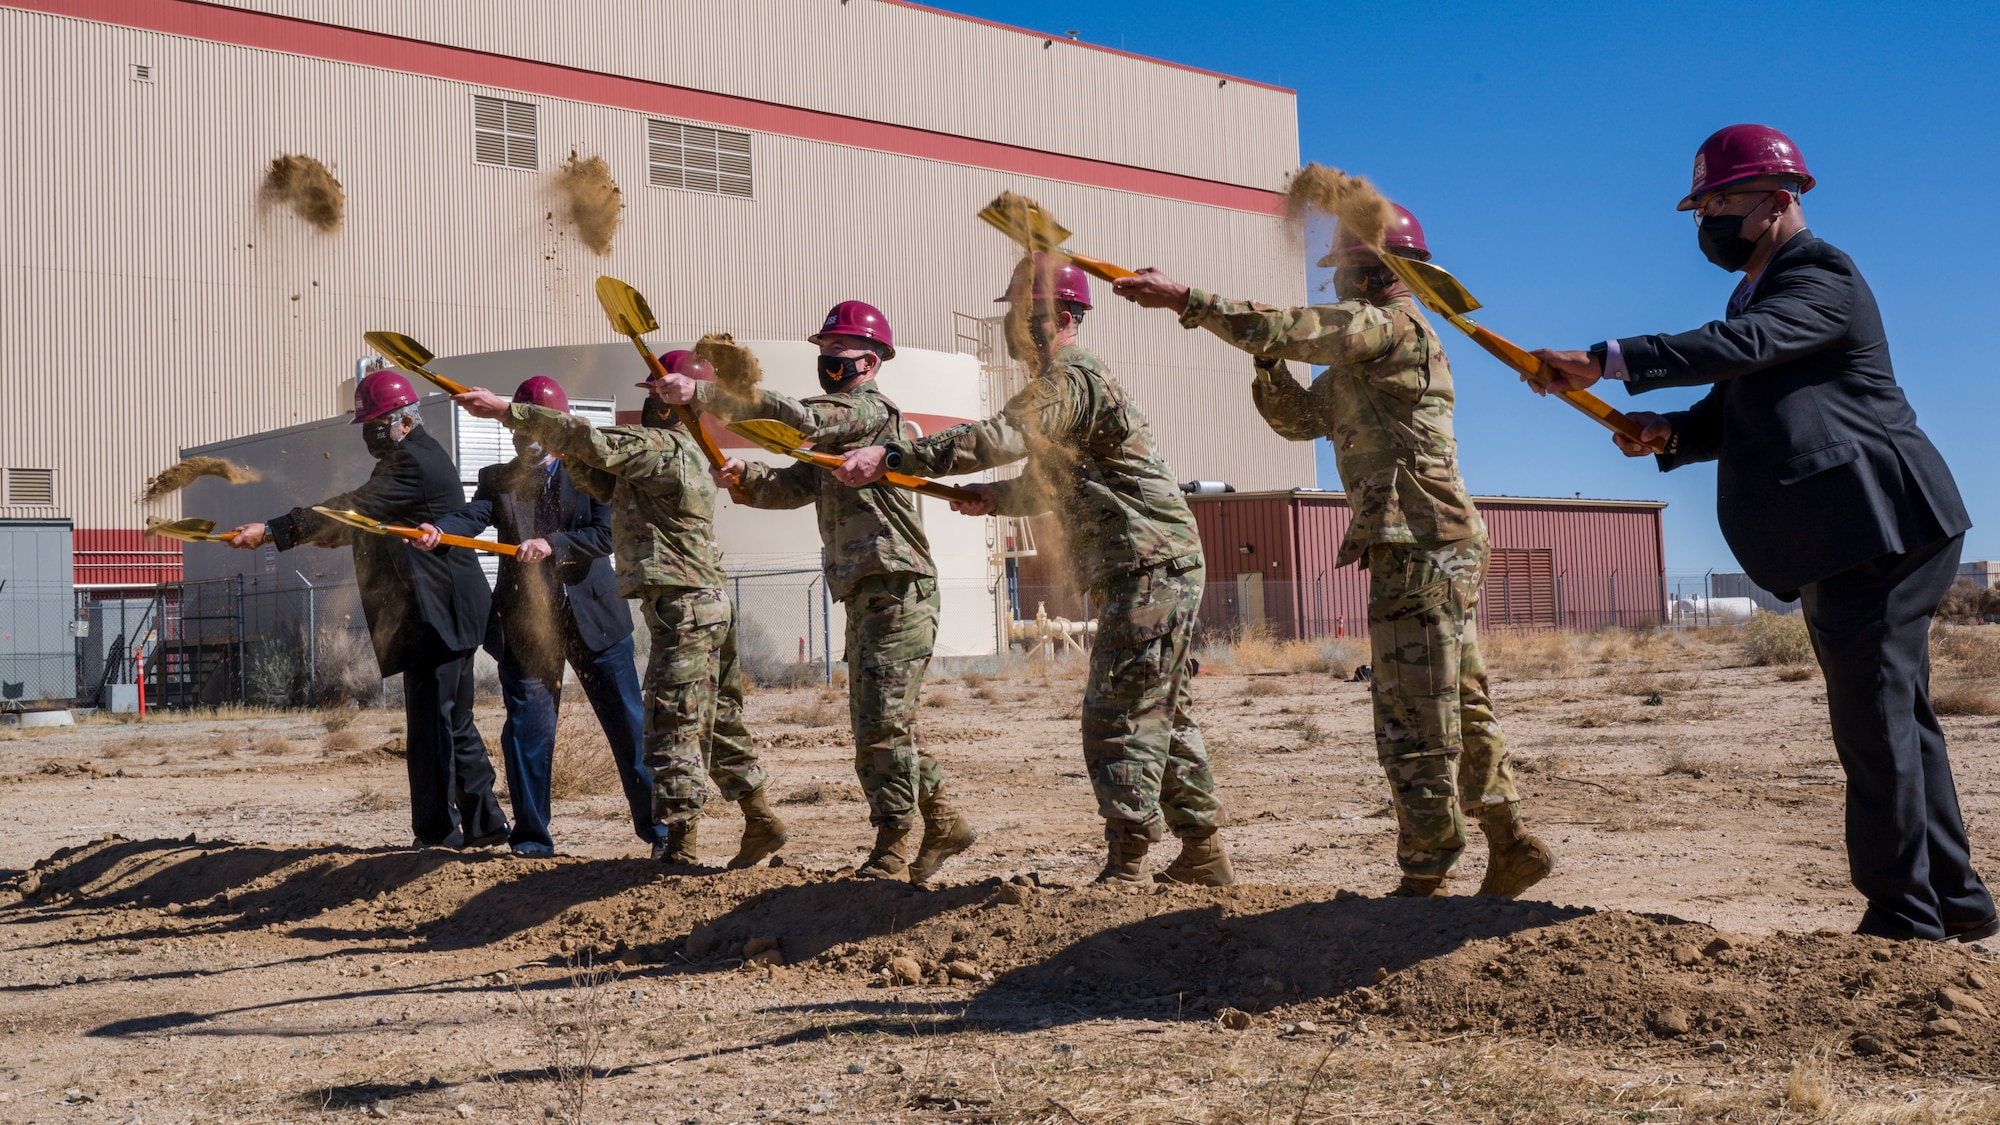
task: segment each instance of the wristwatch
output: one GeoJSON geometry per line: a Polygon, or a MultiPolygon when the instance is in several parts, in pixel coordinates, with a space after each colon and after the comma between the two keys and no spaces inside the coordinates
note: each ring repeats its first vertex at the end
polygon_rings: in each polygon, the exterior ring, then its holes
{"type": "Polygon", "coordinates": [[[887,447],[882,461],[886,469],[897,470],[902,467],[903,459],[902,453],[894,447],[887,447]]]}

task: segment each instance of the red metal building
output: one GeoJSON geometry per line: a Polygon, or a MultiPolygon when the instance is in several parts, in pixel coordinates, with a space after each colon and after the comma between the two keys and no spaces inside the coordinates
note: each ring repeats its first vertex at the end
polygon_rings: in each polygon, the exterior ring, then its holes
{"type": "MultiPolygon", "coordinates": [[[[1613,624],[1634,628],[1660,624],[1666,617],[1661,502],[1511,497],[1474,497],[1489,530],[1492,552],[1478,616],[1481,628],[1590,629],[1613,624]]],[[[1366,628],[1368,574],[1357,566],[1334,566],[1351,517],[1345,493],[1300,489],[1190,497],[1206,555],[1208,586],[1201,615],[1208,629],[1262,627],[1280,636],[1364,635],[1366,628]]],[[[1062,595],[1060,579],[1040,557],[1019,560],[1017,608],[1028,618],[1043,601],[1051,614],[1074,617],[1086,613],[1080,600],[1062,595]]]]}

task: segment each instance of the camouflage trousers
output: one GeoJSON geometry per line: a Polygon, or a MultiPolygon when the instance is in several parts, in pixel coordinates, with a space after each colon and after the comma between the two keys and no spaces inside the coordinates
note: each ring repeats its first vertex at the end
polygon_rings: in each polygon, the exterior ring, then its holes
{"type": "Polygon", "coordinates": [[[1082,741],[1086,767],[1104,820],[1131,822],[1150,840],[1159,840],[1167,829],[1178,835],[1220,824],[1221,808],[1199,727],[1190,713],[1189,648],[1200,605],[1205,572],[1198,556],[1114,577],[1091,592],[1101,609],[1082,708],[1082,741]]]}
{"type": "Polygon", "coordinates": [[[721,590],[680,587],[648,587],[638,593],[651,641],[643,685],[645,704],[643,756],[654,777],[653,806],[656,822],[672,825],[698,820],[706,795],[704,776],[713,780],[726,800],[737,801],[763,787],[767,779],[742,718],[744,686],[737,651],[737,634],[731,603],[721,590]]]}
{"type": "Polygon", "coordinates": [[[935,644],[940,601],[935,577],[901,573],[868,576],[855,583],[845,600],[845,658],[849,673],[850,720],[856,748],[855,769],[870,806],[870,823],[877,827],[914,827],[918,822],[918,807],[942,786],[942,770],[933,758],[920,752],[917,731],[921,684],[935,644]]]}
{"type": "Polygon", "coordinates": [[[1476,608],[1489,550],[1484,538],[1431,548],[1402,544],[1376,544],[1367,553],[1370,576],[1369,628],[1373,671],[1372,692],[1378,754],[1390,783],[1398,825],[1398,862],[1405,874],[1433,877],[1450,873],[1466,844],[1465,815],[1488,818],[1512,816],[1518,800],[1505,743],[1494,714],[1475,632],[1476,608]]]}

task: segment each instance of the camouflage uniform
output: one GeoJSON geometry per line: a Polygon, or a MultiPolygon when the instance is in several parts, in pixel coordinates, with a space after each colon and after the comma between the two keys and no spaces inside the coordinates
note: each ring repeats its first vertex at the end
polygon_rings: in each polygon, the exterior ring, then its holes
{"type": "MultiPolygon", "coordinates": [[[[919,807],[941,790],[942,772],[937,762],[918,748],[919,692],[937,635],[939,602],[936,574],[915,493],[883,484],[854,489],[840,484],[829,471],[801,462],[775,468],[761,463],[748,463],[740,485],[744,503],[757,508],[788,509],[815,504],[829,593],[846,608],[845,651],[849,671],[850,721],[856,748],[855,767],[876,827],[914,827],[919,807]]],[[[729,420],[770,417],[808,434],[817,450],[836,453],[881,443],[901,434],[901,411],[870,380],[847,392],[798,400],[760,389],[749,400],[731,395],[716,383],[697,383],[697,407],[729,420]]]]}
{"type": "Polygon", "coordinates": [[[1292,441],[1329,437],[1353,516],[1335,565],[1359,561],[1370,570],[1369,622],[1377,751],[1391,785],[1399,824],[1398,860],[1406,876],[1448,875],[1465,845],[1464,814],[1512,822],[1519,801],[1477,647],[1474,622],[1488,551],[1484,525],[1459,477],[1452,421],[1454,391],[1445,352],[1412,298],[1402,297],[1382,307],[1358,300],[1287,310],[1216,296],[1192,289],[1182,325],[1203,327],[1258,358],[1252,397],[1273,431],[1292,441]],[[1328,367],[1308,388],[1299,386],[1281,361],[1285,358],[1328,367]]]}
{"type": "Polygon", "coordinates": [[[714,486],[695,440],[681,427],[620,426],[597,430],[580,417],[528,404],[513,404],[503,424],[540,441],[548,451],[563,457],[578,487],[610,505],[619,595],[639,601],[652,638],[644,682],[646,702],[644,756],[653,775],[655,820],[670,827],[698,820],[705,798],[704,772],[728,800],[738,801],[764,787],[767,779],[742,719],[743,686],[732,607],[723,590],[723,570],[713,531],[714,486]]]}
{"type": "Polygon", "coordinates": [[[1053,511],[1076,588],[1088,590],[1101,609],[1082,711],[1083,753],[1103,818],[1128,823],[1150,840],[1212,829],[1222,816],[1200,731],[1189,710],[1188,658],[1204,577],[1201,547],[1192,514],[1136,405],[1096,356],[1073,345],[1049,356],[1038,377],[992,418],[947,429],[925,438],[888,443],[903,454],[903,470],[938,478],[1028,459],[1026,472],[995,487],[996,511],[1021,517],[1053,511]]]}

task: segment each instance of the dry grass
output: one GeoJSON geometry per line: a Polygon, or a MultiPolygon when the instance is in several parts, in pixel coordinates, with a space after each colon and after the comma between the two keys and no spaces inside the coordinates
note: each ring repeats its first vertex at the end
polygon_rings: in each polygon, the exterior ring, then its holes
{"type": "Polygon", "coordinates": [[[1803,616],[1797,613],[1780,616],[1760,610],[1741,626],[1739,643],[1746,655],[1754,665],[1794,665],[1812,662],[1815,658],[1809,633],[1803,616]]]}
{"type": "Polygon", "coordinates": [[[1969,678],[2000,679],[2000,627],[1938,625],[1932,629],[1931,650],[1934,661],[1953,674],[1969,678]]]}
{"type": "Polygon", "coordinates": [[[1782,667],[1777,674],[1777,679],[1782,682],[1802,682],[1813,678],[1818,675],[1818,667],[1814,664],[1799,664],[1782,667]]]}
{"type": "Polygon", "coordinates": [[[550,771],[551,798],[565,799],[623,792],[609,744],[589,707],[565,703],[560,712],[550,771]]]}
{"type": "Polygon", "coordinates": [[[1721,771],[1724,764],[1720,759],[1681,748],[1675,748],[1668,752],[1662,763],[1662,774],[1666,776],[1681,775],[1698,779],[1721,771]]]}
{"type": "Polygon", "coordinates": [[[1315,640],[1288,640],[1274,638],[1263,632],[1253,630],[1205,647],[1199,654],[1204,670],[1227,674],[1286,673],[1318,673],[1343,678],[1351,674],[1355,666],[1367,660],[1367,650],[1363,642],[1354,638],[1322,638],[1315,640]]]}
{"type": "Polygon", "coordinates": [[[815,805],[859,802],[865,800],[865,795],[859,785],[852,782],[815,780],[785,793],[777,799],[779,804],[800,805],[815,805]]]}
{"type": "Polygon", "coordinates": [[[359,706],[349,705],[324,708],[319,714],[318,718],[324,729],[330,733],[342,731],[351,725],[360,715],[359,706]]]}
{"type": "Polygon", "coordinates": [[[808,699],[783,708],[773,714],[772,721],[811,728],[837,727],[847,723],[848,717],[845,697],[829,690],[821,690],[808,699]]]}
{"type": "Polygon", "coordinates": [[[370,786],[363,788],[356,793],[353,799],[354,806],[363,811],[377,812],[390,810],[398,806],[400,800],[397,795],[386,790],[370,786]]]}
{"type": "Polygon", "coordinates": [[[334,757],[349,755],[360,751],[366,747],[368,741],[359,732],[342,729],[331,732],[322,742],[323,756],[334,757]]]}
{"type": "Polygon", "coordinates": [[[1938,715],[1987,716],[2000,715],[2000,690],[1992,683],[1967,680],[1951,679],[1934,683],[1931,692],[1932,707],[1938,715]]]}

